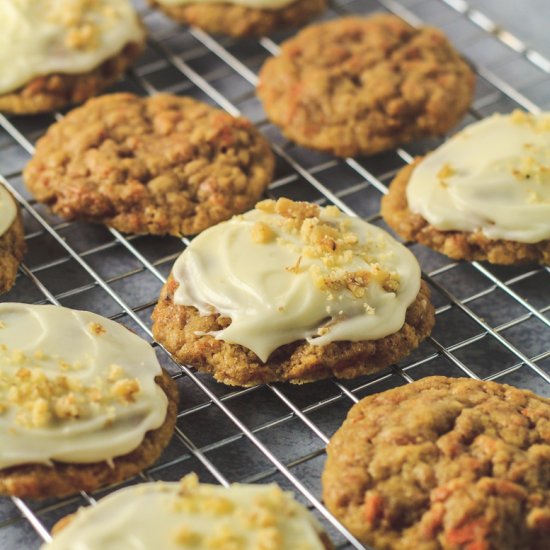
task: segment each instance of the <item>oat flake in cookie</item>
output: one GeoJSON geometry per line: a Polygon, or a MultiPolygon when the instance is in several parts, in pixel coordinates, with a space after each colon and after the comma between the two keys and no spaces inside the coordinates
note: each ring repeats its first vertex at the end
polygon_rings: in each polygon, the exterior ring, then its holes
{"type": "Polygon", "coordinates": [[[259,202],[255,209],[209,229],[196,238],[176,262],[153,314],[155,337],[180,361],[212,374],[223,383],[246,386],[276,380],[301,383],[334,376],[348,378],[376,371],[405,356],[430,333],[435,318],[427,286],[421,282],[418,263],[412,254],[382,230],[359,219],[346,216],[335,207],[321,208],[314,204],[283,199],[259,202]]]}
{"type": "Polygon", "coordinates": [[[53,541],[43,546],[41,550],[118,550],[135,547],[135,542],[139,540],[140,548],[170,550],[328,550],[333,548],[325,532],[305,507],[295,501],[291,493],[284,492],[276,484],[264,485],[234,484],[226,488],[208,484],[200,484],[195,474],[190,474],[177,483],[158,482],[136,485],[118,491],[100,500],[98,505],[80,509],[77,513],[62,519],[54,529],[53,541]]]}
{"type": "Polygon", "coordinates": [[[498,114],[468,126],[426,157],[401,170],[391,184],[389,193],[382,201],[382,214],[389,225],[404,238],[420,242],[455,259],[484,260],[499,264],[517,264],[531,261],[550,265],[550,113],[534,115],[517,111],[507,115],[498,114]]]}
{"type": "Polygon", "coordinates": [[[2,25],[0,36],[0,111],[25,114],[54,110],[72,103],[81,102],[94,95],[116,80],[141,52],[145,38],[145,32],[130,0],[1,0],[0,5],[0,18],[2,25]]]}
{"type": "Polygon", "coordinates": [[[282,28],[293,26],[298,26],[325,10],[326,6],[326,0],[227,0],[222,2],[218,0],[148,0],[152,5],[159,8],[170,17],[180,22],[196,26],[210,33],[224,34],[237,37],[246,36],[261,36],[282,28]]]}
{"type": "Polygon", "coordinates": [[[153,463],[159,456],[171,437],[177,412],[177,389],[171,378],[163,372],[150,345],[121,325],[92,313],[54,306],[4,303],[0,305],[0,494],[36,498],[54,497],[97,488],[132,476],[153,463]]]}
{"type": "Polygon", "coordinates": [[[71,220],[78,219],[105,224],[127,233],[182,236],[194,234],[253,206],[273,177],[274,158],[267,141],[246,118],[238,118],[191,98],[160,94],[152,97],[143,98],[128,94],[112,94],[90,100],[83,106],[70,112],[64,119],[54,124],[38,142],[35,155],[24,170],[25,184],[38,200],[49,205],[56,214],[71,220]]]}
{"type": "Polygon", "coordinates": [[[26,249],[26,245],[24,239],[24,230],[20,212],[18,206],[7,190],[0,183],[0,293],[8,291],[14,283],[17,271],[26,249]]]}
{"type": "Polygon", "coordinates": [[[327,449],[328,457],[323,476],[323,496],[328,509],[362,542],[380,550],[547,550],[550,546],[550,401],[527,391],[496,383],[462,378],[431,377],[365,398],[352,408],[342,426],[331,439],[327,449]]]}
{"type": "Polygon", "coordinates": [[[395,16],[380,14],[368,18],[346,17],[310,26],[282,44],[280,54],[266,61],[260,73],[260,80],[257,92],[271,121],[280,127],[285,136],[301,145],[342,156],[373,154],[390,149],[419,137],[443,134],[455,125],[467,110],[473,96],[474,74],[440,31],[430,27],[413,28],[395,16]]]}

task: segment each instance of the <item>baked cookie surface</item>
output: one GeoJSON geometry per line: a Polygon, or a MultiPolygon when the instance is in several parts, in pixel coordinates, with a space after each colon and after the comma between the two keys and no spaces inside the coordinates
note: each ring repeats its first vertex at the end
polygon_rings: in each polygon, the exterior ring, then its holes
{"type": "Polygon", "coordinates": [[[193,25],[211,33],[228,35],[237,37],[248,36],[261,36],[286,27],[298,26],[325,10],[327,0],[242,0],[222,2],[210,1],[197,2],[182,0],[149,0],[152,5],[159,8],[170,17],[182,23],[193,25]]]}
{"type": "Polygon", "coordinates": [[[421,136],[443,134],[457,123],[469,106],[473,95],[474,74],[441,32],[431,27],[413,28],[395,16],[380,14],[368,18],[348,17],[310,26],[282,44],[280,55],[266,61],[261,70],[257,92],[271,121],[290,139],[301,145],[342,156],[373,154],[390,149],[421,136]]]}
{"type": "Polygon", "coordinates": [[[291,493],[284,492],[276,484],[264,485],[234,484],[226,488],[207,484],[200,484],[195,474],[190,474],[177,483],[158,482],[136,485],[118,491],[100,500],[96,506],[84,508],[62,520],[54,528],[54,539],[41,550],[65,550],[84,547],[89,550],[115,550],[130,547],[137,538],[144,547],[168,550],[196,550],[221,549],[256,550],[260,548],[268,550],[298,549],[311,550],[329,550],[333,547],[325,532],[308,510],[294,499],[291,493]]]}
{"type": "Polygon", "coordinates": [[[17,271],[26,250],[26,244],[24,238],[24,229],[21,214],[18,205],[5,188],[0,183],[0,293],[8,291],[13,285],[16,277],[17,271]]]}
{"type": "Polygon", "coordinates": [[[78,219],[105,224],[127,233],[171,234],[177,236],[195,234],[212,225],[252,206],[271,180],[275,160],[267,142],[248,120],[231,116],[226,113],[190,98],[165,95],[142,98],[129,94],[113,94],[94,99],[69,113],[63,120],[53,125],[38,143],[35,155],[24,170],[25,184],[39,201],[48,204],[55,213],[70,220],[78,219]]]}
{"type": "Polygon", "coordinates": [[[517,264],[532,262],[550,265],[550,114],[543,114],[537,117],[517,111],[510,115],[496,115],[467,127],[433,152],[401,170],[390,185],[389,193],[383,198],[381,212],[386,222],[403,238],[423,244],[455,259],[484,260],[497,264],[517,264]]]}
{"type": "Polygon", "coordinates": [[[177,412],[178,390],[171,378],[163,372],[151,347],[124,327],[95,314],[53,306],[35,306],[4,302],[0,307],[0,494],[32,498],[58,497],[84,490],[90,491],[135,475],[158,458],[172,436],[177,412]]]}
{"type": "Polygon", "coordinates": [[[153,313],[153,334],[180,363],[188,363],[227,384],[245,386],[277,380],[302,383],[330,377],[350,378],[377,371],[404,357],[429,334],[435,320],[428,287],[420,280],[420,271],[414,256],[380,229],[345,215],[334,207],[320,208],[316,205],[280,199],[259,203],[254,210],[209,230],[193,241],[176,262],[153,313]]]}
{"type": "Polygon", "coordinates": [[[430,377],[410,384],[367,397],[351,409],[345,422],[332,438],[327,449],[328,457],[323,476],[323,496],[328,509],[360,540],[380,550],[436,550],[440,549],[479,550],[542,550],[550,545],[550,476],[547,465],[550,458],[550,401],[530,392],[492,382],[440,377],[430,377]]]}
{"type": "Polygon", "coordinates": [[[20,1],[16,0],[6,0],[0,4],[0,17],[3,23],[3,31],[0,38],[0,111],[21,114],[26,114],[49,111],[84,101],[115,81],[137,57],[143,48],[145,39],[145,32],[129,0],[99,0],[92,2],[85,0],[57,0],[54,4],[49,0],[20,1]]]}

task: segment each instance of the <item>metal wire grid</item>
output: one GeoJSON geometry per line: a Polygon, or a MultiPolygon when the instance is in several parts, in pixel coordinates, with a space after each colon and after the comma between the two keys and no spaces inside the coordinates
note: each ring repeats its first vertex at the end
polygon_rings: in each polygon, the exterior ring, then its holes
{"type": "MultiPolygon", "coordinates": [[[[340,424],[352,404],[367,395],[435,373],[498,380],[550,394],[550,268],[505,268],[476,263],[457,263],[418,245],[410,246],[421,262],[437,308],[437,324],[431,338],[403,362],[377,375],[344,382],[326,381],[305,386],[267,385],[244,389],[226,388],[184,366],[179,368],[152,339],[149,317],[166,276],[187,240],[123,236],[117,231],[80,223],[65,223],[29,198],[21,182],[21,170],[32,153],[34,142],[58,115],[8,119],[0,115],[0,180],[12,191],[24,209],[29,252],[21,268],[15,288],[1,300],[59,304],[96,311],[128,326],[153,343],[159,359],[180,385],[182,397],[175,438],[155,466],[125,485],[152,479],[174,480],[193,470],[204,480],[222,483],[275,481],[290,489],[320,518],[339,548],[363,548],[325,509],[320,500],[320,480],[327,440],[340,424]]],[[[254,93],[257,69],[290,32],[255,41],[216,40],[200,30],[180,28],[139,1],[135,1],[150,31],[149,47],[138,67],[115,88],[144,93],[163,91],[187,94],[218,105],[233,114],[246,114],[271,140],[278,159],[277,177],[268,194],[333,204],[384,227],[378,213],[380,196],[399,168],[440,142],[431,138],[377,157],[339,160],[292,145],[266,120],[254,93]]],[[[440,26],[477,65],[478,89],[474,104],[463,125],[496,111],[507,111],[519,106],[534,112],[550,102],[550,62],[461,0],[335,0],[325,17],[389,9],[414,24],[424,21],[440,26]],[[507,83],[513,73],[517,89],[507,83]]],[[[84,493],[68,499],[33,502],[0,498],[0,549],[34,549],[50,537],[49,530],[56,520],[114,489],[109,488],[92,495],[84,493]]]]}

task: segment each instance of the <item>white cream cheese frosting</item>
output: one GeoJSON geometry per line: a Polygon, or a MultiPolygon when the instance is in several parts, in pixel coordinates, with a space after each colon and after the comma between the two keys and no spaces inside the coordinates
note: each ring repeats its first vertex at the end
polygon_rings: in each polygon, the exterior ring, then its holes
{"type": "Polygon", "coordinates": [[[16,217],[17,211],[15,203],[13,199],[7,190],[0,184],[0,237],[5,234],[10,227],[13,223],[16,217]]]}
{"type": "Polygon", "coordinates": [[[285,493],[276,485],[232,485],[228,488],[198,483],[196,476],[191,474],[178,483],[147,483],[120,490],[104,498],[95,506],[80,509],[72,521],[57,534],[51,542],[42,546],[42,550],[119,550],[123,549],[144,550],[154,549],[171,550],[291,550],[325,550],[320,537],[320,527],[305,507],[297,503],[289,493],[285,493]]]}
{"type": "Polygon", "coordinates": [[[408,184],[406,194],[410,210],[421,215],[438,230],[480,231],[489,238],[510,240],[527,243],[533,243],[550,238],[550,113],[531,115],[516,111],[508,115],[497,114],[467,127],[422,160],[414,170],[408,184]]]}
{"type": "Polygon", "coordinates": [[[0,468],[30,463],[48,464],[53,460],[64,462],[85,463],[104,461],[129,453],[140,445],[147,431],[160,427],[166,418],[167,396],[154,380],[162,371],[154,352],[149,344],[119,324],[92,313],[47,305],[31,305],[16,303],[1,303],[0,308],[0,468]]]}
{"type": "Polygon", "coordinates": [[[83,73],[93,70],[104,61],[120,52],[127,43],[134,42],[142,43],[144,32],[130,0],[1,0],[0,5],[0,20],[2,24],[0,35],[0,93],[7,93],[15,90],[39,76],[55,73],[83,73]]]}
{"type": "Polygon", "coordinates": [[[249,8],[265,10],[276,10],[287,6],[297,1],[298,0],[157,0],[159,4],[171,7],[202,4],[230,4],[237,5],[249,8]]]}
{"type": "Polygon", "coordinates": [[[305,339],[313,345],[324,345],[330,342],[346,340],[357,341],[378,339],[398,331],[403,325],[407,308],[417,296],[420,286],[420,268],[413,255],[383,230],[360,219],[346,216],[335,207],[320,208],[315,204],[293,202],[287,199],[259,202],[255,209],[206,230],[193,240],[174,265],[173,276],[179,284],[174,297],[176,304],[196,307],[201,315],[218,313],[231,319],[231,325],[215,334],[216,338],[234,344],[239,344],[253,351],[264,363],[274,349],[288,343],[305,339]]]}

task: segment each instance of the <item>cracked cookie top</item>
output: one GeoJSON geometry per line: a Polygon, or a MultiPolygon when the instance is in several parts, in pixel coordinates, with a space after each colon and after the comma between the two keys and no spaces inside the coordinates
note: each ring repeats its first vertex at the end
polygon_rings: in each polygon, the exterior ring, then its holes
{"type": "Polygon", "coordinates": [[[395,16],[379,14],[368,18],[349,17],[309,26],[283,44],[279,55],[267,61],[261,71],[258,92],[269,117],[291,139],[302,145],[331,152],[341,157],[360,153],[373,154],[393,147],[419,136],[444,133],[457,122],[469,106],[473,94],[474,74],[441,32],[431,27],[413,28],[395,16]]]}
{"type": "Polygon", "coordinates": [[[367,397],[351,408],[346,421],[329,442],[327,463],[323,476],[324,498],[330,510],[361,540],[383,550],[483,549],[488,550],[542,550],[550,545],[550,401],[527,391],[496,383],[462,378],[429,377],[416,382],[367,397]]]}
{"type": "Polygon", "coordinates": [[[124,232],[181,235],[198,233],[204,229],[252,206],[259,198],[272,177],[274,159],[267,142],[248,120],[236,117],[191,98],[160,94],[152,97],[142,98],[129,94],[112,94],[91,100],[51,127],[37,145],[36,154],[24,171],[25,183],[37,199],[50,205],[53,211],[68,219],[82,219],[106,224],[124,232]]]}

